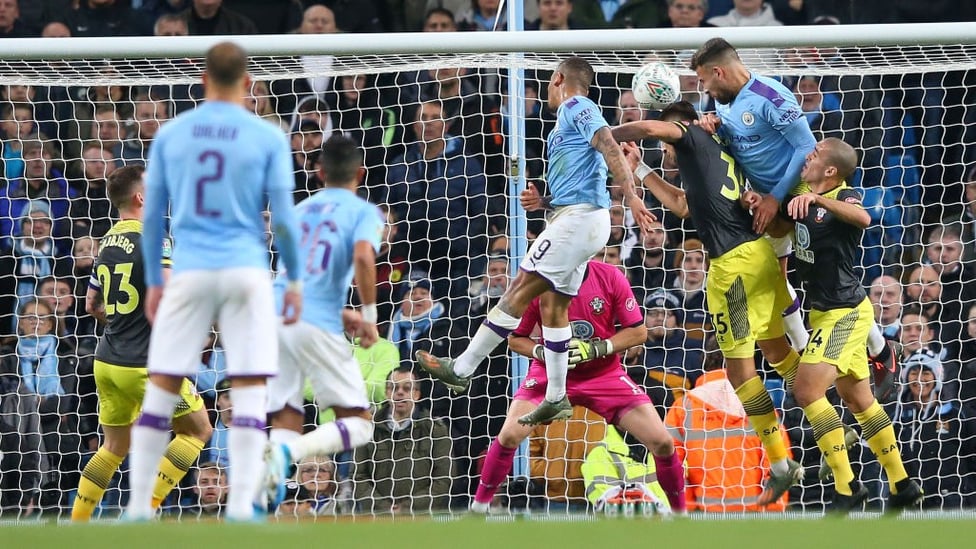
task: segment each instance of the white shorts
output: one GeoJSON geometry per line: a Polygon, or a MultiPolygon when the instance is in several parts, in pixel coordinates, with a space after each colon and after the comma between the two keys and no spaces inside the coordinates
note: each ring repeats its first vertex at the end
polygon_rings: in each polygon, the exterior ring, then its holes
{"type": "Polygon", "coordinates": [[[264,377],[277,375],[278,347],[277,325],[280,319],[275,307],[270,273],[264,269],[246,268],[229,268],[216,271],[191,271],[175,274],[166,285],[164,294],[151,335],[148,363],[149,373],[192,377],[199,369],[203,347],[209,337],[211,326],[217,324],[224,347],[228,377],[264,377]]]}
{"type": "Polygon", "coordinates": [[[771,244],[775,252],[777,258],[787,257],[793,253],[793,244],[792,235],[790,234],[780,237],[773,237],[767,234],[763,235],[771,244]]]}
{"type": "Polygon", "coordinates": [[[545,229],[533,243],[520,265],[523,271],[534,273],[547,280],[555,292],[570,296],[576,296],[583,281],[587,261],[606,246],[611,231],[609,210],[587,205],[559,207],[545,229]]]}
{"type": "Polygon", "coordinates": [[[368,409],[370,405],[360,367],[353,355],[349,344],[342,336],[326,332],[315,326],[303,321],[292,325],[281,325],[278,330],[279,338],[279,374],[268,381],[269,412],[276,412],[288,407],[301,411],[303,407],[306,380],[311,386],[315,401],[323,409],[336,407],[368,409]]]}

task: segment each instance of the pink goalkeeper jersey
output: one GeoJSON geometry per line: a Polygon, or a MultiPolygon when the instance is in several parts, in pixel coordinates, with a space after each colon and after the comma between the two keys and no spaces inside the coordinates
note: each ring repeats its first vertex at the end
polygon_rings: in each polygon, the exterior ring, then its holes
{"type": "MultiPolygon", "coordinates": [[[[617,267],[601,262],[592,260],[587,263],[587,273],[578,294],[570,303],[568,313],[574,339],[609,339],[616,333],[618,325],[625,328],[640,325],[643,321],[643,314],[634,296],[628,280],[617,267]]],[[[577,379],[596,377],[610,370],[620,367],[620,356],[615,354],[583,363],[569,370],[568,377],[577,379]]],[[[541,319],[539,298],[535,298],[523,314],[520,325],[512,334],[525,337],[538,336],[541,344],[541,319]]],[[[533,364],[542,362],[533,358],[533,364]]]]}

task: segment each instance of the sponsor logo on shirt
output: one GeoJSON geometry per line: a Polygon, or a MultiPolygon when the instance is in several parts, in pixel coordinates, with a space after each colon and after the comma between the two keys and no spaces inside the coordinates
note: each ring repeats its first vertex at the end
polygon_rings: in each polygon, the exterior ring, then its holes
{"type": "Polygon", "coordinates": [[[583,320],[574,320],[570,322],[572,337],[579,339],[591,339],[595,334],[595,329],[590,322],[583,320]]]}
{"type": "Polygon", "coordinates": [[[575,98],[571,98],[566,104],[566,108],[570,108],[578,104],[578,99],[574,97],[575,98]]]}
{"type": "Polygon", "coordinates": [[[625,303],[625,307],[627,311],[633,311],[636,307],[637,303],[635,298],[632,297],[627,299],[625,303]]]}
{"type": "Polygon", "coordinates": [[[794,121],[800,118],[801,114],[800,110],[794,107],[790,109],[782,115],[779,119],[779,123],[786,124],[794,121]]]}

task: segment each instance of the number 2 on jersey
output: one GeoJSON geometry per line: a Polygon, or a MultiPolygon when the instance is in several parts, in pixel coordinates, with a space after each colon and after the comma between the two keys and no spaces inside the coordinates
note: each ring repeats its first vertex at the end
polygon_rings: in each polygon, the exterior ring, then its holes
{"type": "Polygon", "coordinates": [[[105,304],[105,311],[107,315],[120,314],[124,315],[132,313],[138,307],[140,300],[138,289],[131,284],[131,279],[133,263],[121,263],[114,266],[114,271],[104,264],[98,265],[96,274],[100,284],[105,304]],[[125,294],[125,298],[120,300],[119,292],[125,294]]]}
{"type": "Polygon", "coordinates": [[[217,182],[221,180],[224,174],[224,157],[220,152],[213,150],[205,150],[197,158],[198,164],[205,165],[209,163],[213,159],[213,170],[211,174],[199,178],[196,182],[196,214],[202,217],[213,218],[220,218],[220,210],[208,209],[205,204],[206,185],[217,182]]]}

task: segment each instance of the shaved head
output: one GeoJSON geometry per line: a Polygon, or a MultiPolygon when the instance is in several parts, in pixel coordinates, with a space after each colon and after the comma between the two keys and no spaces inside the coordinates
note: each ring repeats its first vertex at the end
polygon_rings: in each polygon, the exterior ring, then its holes
{"type": "Polygon", "coordinates": [[[823,142],[827,147],[826,164],[834,166],[838,172],[838,177],[843,180],[847,181],[857,168],[858,162],[857,153],[853,147],[845,142],[837,138],[827,138],[823,142]]]}

